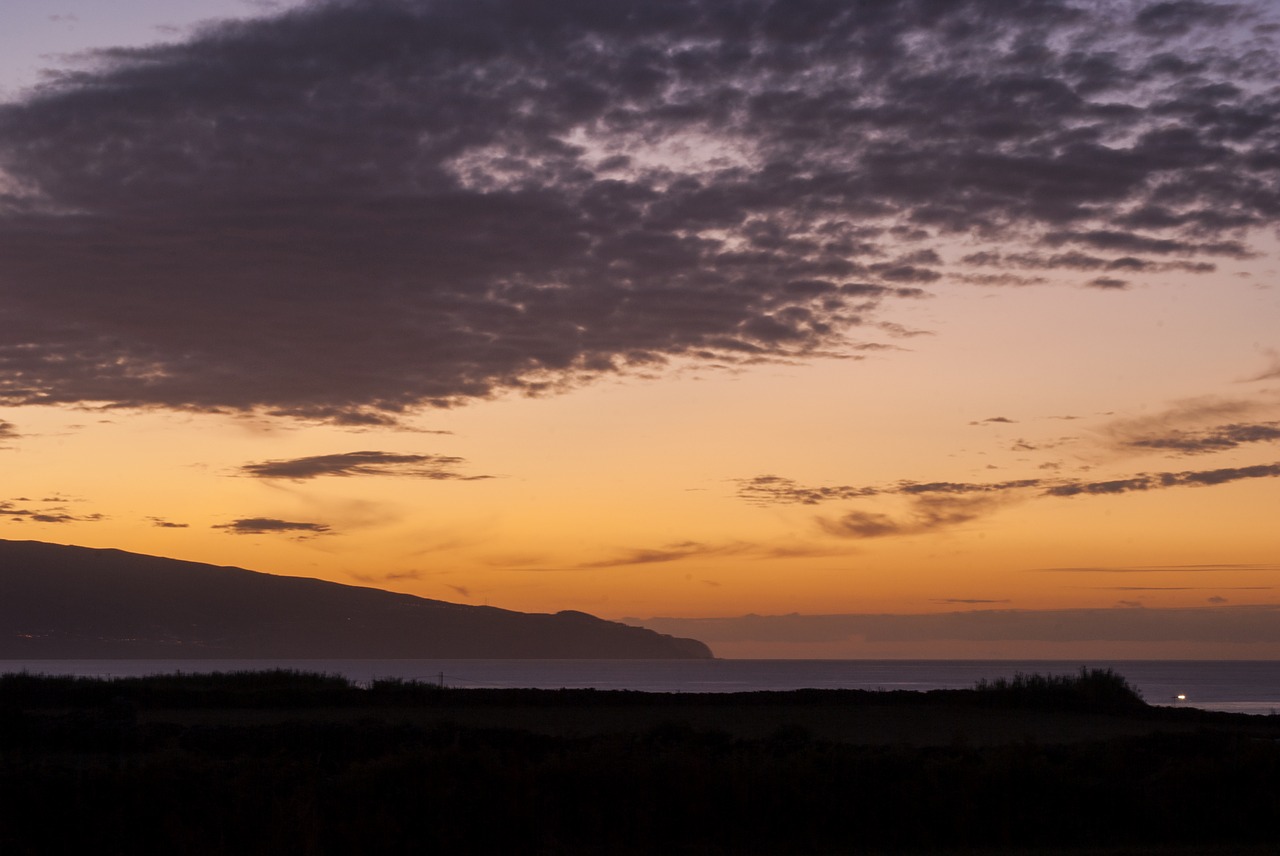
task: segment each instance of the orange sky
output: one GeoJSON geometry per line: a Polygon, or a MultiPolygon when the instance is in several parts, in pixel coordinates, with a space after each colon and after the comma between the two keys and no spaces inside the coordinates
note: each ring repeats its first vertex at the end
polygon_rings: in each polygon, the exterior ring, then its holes
{"type": "MultiPolygon", "coordinates": [[[[1054,222],[900,237],[908,214],[849,214],[847,222],[877,227],[875,257],[929,269],[906,291],[891,269],[871,265],[832,282],[872,281],[834,313],[844,328],[786,346],[758,331],[753,357],[716,344],[729,328],[667,346],[698,309],[674,309],[650,325],[537,309],[544,292],[515,301],[528,320],[490,335],[493,349],[545,354],[542,324],[552,345],[568,334],[636,344],[583,344],[568,368],[542,356],[518,370],[459,367],[443,349],[415,360],[381,356],[384,335],[326,268],[292,262],[289,229],[327,229],[255,196],[247,223],[272,238],[253,257],[273,271],[259,286],[228,279],[225,300],[217,301],[218,269],[190,261],[204,233],[174,249],[163,243],[189,225],[135,227],[152,191],[160,211],[188,184],[191,206],[218,206],[194,178],[139,175],[129,208],[101,178],[54,179],[30,151],[61,110],[56,91],[21,115],[21,138],[0,132],[0,224],[4,246],[25,228],[49,231],[1,275],[17,313],[2,353],[8,406],[0,407],[0,537],[107,547],[383,588],[446,600],[529,611],[575,609],[626,619],[988,612],[1038,615],[1051,624],[1062,610],[1097,611],[1101,623],[1062,639],[903,630],[900,640],[866,639],[857,628],[815,641],[790,624],[765,637],[725,632],[710,644],[722,656],[1280,656],[1276,639],[1192,634],[1185,622],[1280,603],[1280,336],[1274,225],[1259,212],[1235,229],[1136,227],[1122,217],[1151,200],[1096,201],[1094,233],[1071,227],[1081,246],[1125,270],[1118,285],[1098,284],[1099,272],[1071,266],[978,276],[976,253],[1052,253],[1066,226],[1054,222]],[[236,322],[219,307],[242,299],[245,323],[271,340],[252,372],[238,353],[205,348],[202,326],[236,322]],[[55,262],[61,224],[88,211],[120,253],[55,262]],[[1114,612],[1172,610],[1166,629],[1116,639],[1114,612]],[[339,378],[325,359],[342,341],[380,356],[339,378]],[[82,316],[62,318],[40,301],[41,288],[91,301],[82,316]],[[619,367],[641,348],[658,357],[620,370],[588,370],[603,353],[619,367]],[[121,325],[76,345],[75,335],[119,310],[121,325]],[[180,333],[151,341],[148,325],[190,324],[190,354],[180,333]],[[1102,231],[1152,251],[1104,250],[1102,231]],[[297,392],[308,360],[319,392],[297,392]],[[240,392],[212,376],[222,357],[240,392]],[[483,369],[486,387],[474,395],[462,382],[483,369]],[[91,300],[110,286],[120,298],[96,310],[91,300]],[[32,349],[48,349],[35,369],[22,361],[32,349]],[[1141,255],[1145,270],[1113,263],[1141,255]],[[363,375],[377,388],[358,401],[363,375]],[[404,401],[387,404],[397,382],[404,401]]],[[[752,160],[727,130],[640,140],[595,129],[575,137],[592,158],[631,148],[635,181],[677,193],[644,156],[710,183],[752,160]]],[[[485,181],[508,181],[490,140],[447,162],[459,175],[483,162],[485,181]]],[[[1213,41],[1194,27],[1245,27],[1197,20],[1166,36],[1137,11],[1135,38],[1213,41]]],[[[363,273],[380,300],[416,286],[408,268],[363,273]]],[[[538,276],[537,260],[491,274],[505,285],[538,276]]],[[[511,186],[481,186],[472,174],[452,192],[496,198],[511,186]]],[[[694,636],[709,625],[672,622],[661,628],[694,636]]],[[[595,297],[555,280],[579,306],[595,297]]],[[[1116,87],[1109,99],[1137,98],[1135,84],[1116,87]]],[[[1131,128],[1109,142],[1137,151],[1131,128]]],[[[765,330],[743,314],[734,331],[765,330]]],[[[491,316],[473,315],[468,335],[491,316]]],[[[536,255],[542,238],[517,251],[536,255]]]]}

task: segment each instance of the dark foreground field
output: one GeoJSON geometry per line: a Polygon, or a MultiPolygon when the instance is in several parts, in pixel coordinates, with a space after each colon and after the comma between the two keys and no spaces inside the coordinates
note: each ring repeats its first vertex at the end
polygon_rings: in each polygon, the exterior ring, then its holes
{"type": "Polygon", "coordinates": [[[1093,672],[1067,678],[1030,678],[962,691],[910,692],[818,691],[701,695],[590,691],[454,690],[390,680],[360,689],[340,678],[283,671],[103,681],[18,675],[0,676],[0,854],[88,853],[279,854],[779,854],[940,853],[1275,854],[1280,826],[1280,719],[1147,707],[1112,673],[1093,672]]]}

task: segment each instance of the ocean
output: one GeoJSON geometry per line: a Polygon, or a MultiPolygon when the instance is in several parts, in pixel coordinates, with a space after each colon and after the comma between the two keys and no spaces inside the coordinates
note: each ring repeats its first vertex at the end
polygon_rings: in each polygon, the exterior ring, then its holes
{"type": "Polygon", "coordinates": [[[0,660],[0,673],[18,672],[99,677],[141,676],[161,673],[229,671],[280,668],[338,674],[362,685],[379,678],[399,678],[442,683],[449,687],[589,688],[659,692],[735,692],[816,688],[842,688],[884,690],[917,690],[969,688],[981,679],[1010,678],[1018,673],[1065,674],[1087,668],[1110,668],[1124,676],[1153,705],[1188,706],[1211,710],[1263,715],[1280,715],[1280,661],[1136,660],[1123,661],[997,660],[494,660],[397,659],[175,660],[0,660]]]}

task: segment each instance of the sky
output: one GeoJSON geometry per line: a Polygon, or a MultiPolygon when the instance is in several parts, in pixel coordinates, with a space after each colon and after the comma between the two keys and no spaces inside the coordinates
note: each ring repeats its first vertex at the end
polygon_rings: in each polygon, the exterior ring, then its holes
{"type": "Polygon", "coordinates": [[[9,0],[0,54],[0,537],[107,547],[533,612],[573,609],[706,640],[720,657],[1280,658],[1280,318],[1276,229],[1280,214],[1280,13],[1265,2],[714,0],[351,0],[332,2],[9,0]]]}

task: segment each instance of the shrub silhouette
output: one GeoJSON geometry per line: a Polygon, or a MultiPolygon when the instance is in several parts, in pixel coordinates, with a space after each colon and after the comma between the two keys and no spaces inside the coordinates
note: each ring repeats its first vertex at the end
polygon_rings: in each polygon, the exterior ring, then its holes
{"type": "Polygon", "coordinates": [[[1077,674],[1049,675],[1016,673],[1013,678],[982,679],[975,684],[974,691],[986,701],[1016,707],[1070,709],[1132,709],[1145,707],[1146,703],[1139,690],[1133,687],[1124,677],[1113,670],[1082,667],[1077,674]]]}

